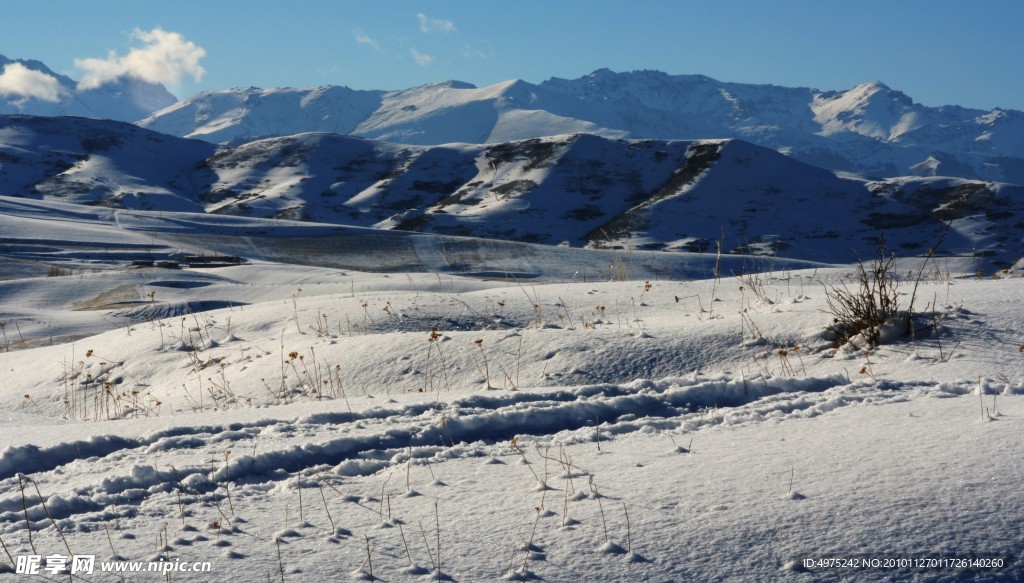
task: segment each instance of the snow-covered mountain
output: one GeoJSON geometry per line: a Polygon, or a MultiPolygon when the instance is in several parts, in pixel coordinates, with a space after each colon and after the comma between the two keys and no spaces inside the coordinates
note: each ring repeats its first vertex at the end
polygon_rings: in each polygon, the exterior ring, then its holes
{"type": "Polygon", "coordinates": [[[614,72],[603,69],[575,80],[553,78],[536,85],[518,79],[483,88],[451,80],[395,92],[355,91],[342,87],[261,90],[253,88],[198,94],[138,122],[142,126],[166,133],[234,145],[260,137],[315,131],[330,131],[407,144],[436,145],[454,142],[492,143],[571,133],[588,133],[610,137],[671,140],[739,138],[780,151],[802,161],[833,169],[886,176],[911,175],[946,175],[1024,183],[1024,112],[998,109],[987,111],[951,106],[928,108],[877,81],[840,92],[721,82],[702,75],[670,75],[655,71],[614,72]]]}
{"type": "Polygon", "coordinates": [[[0,194],[121,208],[171,210],[202,213],[205,209],[194,196],[196,188],[185,180],[191,168],[216,152],[215,145],[197,140],[184,139],[149,131],[128,123],[80,118],[20,116],[0,116],[0,194]]]}
{"type": "Polygon", "coordinates": [[[275,89],[242,88],[215,92],[202,92],[167,108],[138,122],[140,126],[167,134],[195,138],[215,143],[233,142],[244,143],[259,137],[269,137],[317,131],[345,134],[353,134],[358,125],[380,107],[383,91],[357,91],[338,86],[296,89],[289,88],[275,89]]]}
{"type": "Polygon", "coordinates": [[[955,223],[940,252],[986,257],[988,268],[1006,266],[1020,257],[1024,225],[1024,188],[1004,183],[941,177],[878,178],[822,169],[741,140],[664,141],[611,139],[582,133],[491,144],[405,145],[327,133],[311,133],[260,140],[217,152],[212,144],[168,136],[127,124],[90,120],[10,116],[0,122],[0,194],[126,209],[194,212],[303,221],[579,247],[713,252],[720,243],[726,253],[770,253],[816,261],[848,261],[851,247],[866,252],[883,231],[891,246],[913,255],[934,244],[949,219],[955,223]]]}
{"type": "Polygon", "coordinates": [[[76,116],[132,122],[174,104],[177,100],[162,84],[149,82],[129,75],[125,75],[104,81],[96,87],[80,88],[78,82],[66,76],[55,73],[41,62],[33,60],[12,60],[0,54],[0,74],[9,80],[5,83],[0,83],[0,114],[23,114],[45,116],[76,116]]]}

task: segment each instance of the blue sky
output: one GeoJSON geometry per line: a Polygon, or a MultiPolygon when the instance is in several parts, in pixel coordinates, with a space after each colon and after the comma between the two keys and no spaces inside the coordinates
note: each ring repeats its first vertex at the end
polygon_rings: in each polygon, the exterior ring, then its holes
{"type": "Polygon", "coordinates": [[[6,2],[0,9],[0,55],[41,60],[56,71],[80,80],[87,75],[75,59],[117,61],[147,43],[132,31],[149,32],[158,27],[205,52],[198,62],[204,72],[197,82],[195,67],[166,75],[168,88],[180,98],[198,91],[239,87],[343,85],[358,89],[399,89],[452,78],[483,86],[519,77],[535,84],[554,76],[574,79],[604,66],[616,71],[654,69],[673,74],[703,74],[724,81],[813,87],[840,91],[876,79],[928,106],[951,104],[988,109],[996,106],[1024,110],[1024,2],[1017,0],[982,0],[970,3],[947,0],[774,1],[730,0],[618,2],[415,2],[400,0],[380,2],[293,1],[288,3],[215,1],[133,2],[6,2]]]}

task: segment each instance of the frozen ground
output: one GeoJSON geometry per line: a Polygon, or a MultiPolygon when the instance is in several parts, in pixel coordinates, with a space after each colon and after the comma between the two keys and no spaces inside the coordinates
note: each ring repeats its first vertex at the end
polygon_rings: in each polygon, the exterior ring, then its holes
{"type": "MultiPolygon", "coordinates": [[[[566,276],[527,280],[410,273],[372,274],[258,262],[248,265],[180,273],[176,287],[161,279],[124,283],[146,270],[6,281],[4,321],[26,325],[13,311],[44,303],[48,321],[27,324],[38,339],[47,325],[69,337],[84,314],[103,314],[111,330],[75,341],[25,348],[9,323],[0,360],[0,440],[0,534],[11,555],[94,554],[102,561],[114,553],[131,561],[211,562],[210,573],[170,572],[171,580],[251,582],[369,579],[370,575],[381,580],[430,580],[439,559],[441,577],[467,582],[533,578],[552,581],[810,580],[1012,581],[1024,576],[1022,525],[1024,316],[1018,311],[1024,286],[1018,272],[980,281],[933,271],[919,289],[917,307],[942,319],[937,330],[874,350],[834,349],[821,333],[828,321],[822,282],[843,281],[852,268],[787,271],[692,281],[658,278],[595,282],[564,266],[566,276]],[[867,555],[872,558],[983,555],[1005,556],[1003,570],[867,569],[843,572],[800,565],[807,557],[867,555]],[[211,288],[229,285],[230,306],[194,314],[179,308],[211,288]],[[131,289],[138,297],[96,303],[93,310],[69,309],[101,288],[131,289]],[[66,547],[46,511],[68,539],[66,547]]],[[[164,581],[163,573],[125,573],[129,581],[164,581]]],[[[120,574],[95,572],[81,581],[119,581],[120,574]]]]}

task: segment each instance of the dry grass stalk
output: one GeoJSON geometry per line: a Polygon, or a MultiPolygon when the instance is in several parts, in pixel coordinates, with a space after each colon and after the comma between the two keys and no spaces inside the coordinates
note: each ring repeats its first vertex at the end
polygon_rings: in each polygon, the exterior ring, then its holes
{"type": "Polygon", "coordinates": [[[600,494],[596,486],[592,484],[592,488],[596,498],[599,503],[599,508],[601,512],[602,517],[602,521],[606,542],[610,541],[608,534],[606,521],[600,494]]]}
{"type": "Polygon", "coordinates": [[[535,507],[536,516],[534,525],[531,534],[531,536],[528,543],[526,543],[525,554],[523,561],[523,573],[526,574],[529,557],[533,547],[533,542],[537,525],[539,522],[541,507],[535,507]]]}
{"type": "Polygon", "coordinates": [[[297,471],[297,483],[298,495],[300,511],[300,524],[304,522],[303,507],[301,489],[302,491],[301,472],[301,466],[298,466],[297,471]]]}
{"type": "MultiPolygon", "coordinates": [[[[112,553],[111,561],[117,561],[119,558],[113,546],[112,542],[112,538],[106,525],[104,525],[108,540],[112,553]]],[[[123,583],[127,583],[123,572],[119,571],[119,574],[123,583]]]]}
{"type": "Polygon", "coordinates": [[[326,500],[325,496],[322,489],[322,484],[318,488],[322,498],[323,503],[325,507],[325,511],[328,517],[329,521],[331,525],[331,532],[332,536],[337,532],[331,516],[329,510],[326,500]]]}
{"type": "Polygon", "coordinates": [[[625,503],[623,503],[623,507],[626,519],[627,527],[627,552],[631,553],[631,532],[628,511],[625,503]]]}
{"type": "Polygon", "coordinates": [[[390,480],[393,476],[393,473],[388,475],[388,477],[382,485],[380,498],[379,517],[379,521],[382,522],[384,521],[383,517],[383,513],[384,497],[385,497],[384,492],[386,485],[390,480]]]}
{"type": "Polygon", "coordinates": [[[983,400],[983,394],[984,392],[982,382],[982,378],[980,375],[978,378],[978,387],[979,401],[981,408],[982,421],[986,419],[986,414],[984,405],[983,400]]]}
{"type": "Polygon", "coordinates": [[[482,347],[483,339],[478,339],[473,342],[478,346],[484,363],[484,370],[480,372],[479,365],[477,363],[478,372],[484,377],[486,385],[486,390],[490,390],[493,388],[490,383],[489,378],[489,367],[487,358],[484,352],[482,347]]]}
{"type": "Polygon", "coordinates": [[[35,550],[32,534],[31,524],[30,524],[27,511],[27,501],[25,495],[25,489],[21,473],[18,474],[19,485],[21,492],[23,503],[23,507],[26,524],[28,531],[29,542],[34,554],[40,554],[35,550]]]}
{"type": "Polygon", "coordinates": [[[35,489],[46,514],[57,531],[65,545],[69,556],[73,556],[68,543],[60,528],[55,521],[50,513],[35,481],[33,479],[32,483],[35,489]]]}
{"type": "Polygon", "coordinates": [[[423,529],[422,522],[420,521],[418,522],[424,542],[426,548],[428,552],[428,557],[431,561],[432,569],[437,569],[436,563],[434,561],[433,554],[429,546],[428,540],[425,535],[425,530],[423,529]]]}
{"type": "Polygon", "coordinates": [[[442,415],[440,419],[442,425],[448,435],[449,439],[451,442],[454,448],[455,444],[451,434],[447,426],[447,420],[446,416],[442,415]]]}
{"type": "Polygon", "coordinates": [[[437,579],[440,583],[442,573],[441,569],[442,565],[441,560],[440,529],[438,502],[434,501],[437,530],[437,579]]]}
{"type": "Polygon", "coordinates": [[[0,546],[2,546],[9,559],[11,562],[12,569],[16,566],[16,562],[11,555],[8,549],[2,539],[1,537],[0,539],[0,546]]]}
{"type": "Polygon", "coordinates": [[[228,501],[229,499],[229,507],[233,518],[235,515],[232,500],[230,494],[230,474],[229,461],[228,457],[232,451],[226,449],[225,454],[225,462],[226,478],[225,485],[228,501]]]}
{"type": "Polygon", "coordinates": [[[532,468],[524,453],[518,444],[518,437],[511,438],[510,445],[511,449],[512,449],[521,455],[528,468],[534,476],[538,483],[542,483],[541,482],[540,478],[532,468]]]}
{"type": "Polygon", "coordinates": [[[366,543],[366,547],[367,557],[366,562],[369,567],[369,573],[371,581],[375,580],[373,575],[372,558],[372,551],[375,546],[371,548],[368,535],[364,535],[366,543]]]}
{"type": "Polygon", "coordinates": [[[411,556],[411,552],[406,539],[404,536],[404,530],[402,527],[402,521],[399,519],[398,524],[400,530],[400,534],[404,545],[407,552],[407,556],[410,563],[410,567],[415,567],[415,564],[411,556]]]}
{"type": "Polygon", "coordinates": [[[284,578],[283,563],[280,546],[280,539],[275,539],[277,547],[278,556],[279,560],[279,568],[281,580],[281,583],[284,583],[285,579],[284,578]]]}

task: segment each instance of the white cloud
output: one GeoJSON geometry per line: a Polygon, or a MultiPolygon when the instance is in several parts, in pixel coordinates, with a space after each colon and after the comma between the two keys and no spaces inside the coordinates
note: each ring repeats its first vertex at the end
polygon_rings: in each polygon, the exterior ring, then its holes
{"type": "Polygon", "coordinates": [[[360,28],[353,29],[353,33],[357,42],[357,43],[366,44],[370,46],[374,49],[380,52],[383,52],[383,50],[378,42],[365,34],[363,32],[360,28]]]}
{"type": "Polygon", "coordinates": [[[455,32],[457,29],[451,21],[428,17],[421,13],[418,13],[417,16],[420,22],[420,30],[424,33],[438,32],[444,34],[455,32]]]}
{"type": "Polygon", "coordinates": [[[410,53],[414,59],[417,64],[423,66],[428,66],[432,64],[435,59],[434,57],[426,54],[421,53],[414,48],[410,49],[410,53]]]}
{"type": "Polygon", "coordinates": [[[15,96],[25,99],[34,97],[45,101],[56,102],[60,101],[61,86],[56,78],[43,72],[32,70],[20,63],[8,63],[0,74],[0,96],[15,96]]]}
{"type": "Polygon", "coordinates": [[[118,56],[115,51],[110,51],[106,59],[75,59],[75,66],[88,72],[78,86],[84,89],[93,88],[101,84],[104,80],[125,75],[131,75],[150,82],[174,84],[184,76],[192,76],[197,83],[205,73],[205,69],[197,63],[206,56],[206,51],[193,43],[185,40],[181,34],[156,28],[149,32],[135,29],[131,35],[146,45],[140,48],[131,48],[126,56],[118,56]]]}
{"type": "Polygon", "coordinates": [[[465,59],[475,59],[473,58],[487,59],[488,55],[479,49],[472,48],[467,44],[462,54],[465,59]]]}

